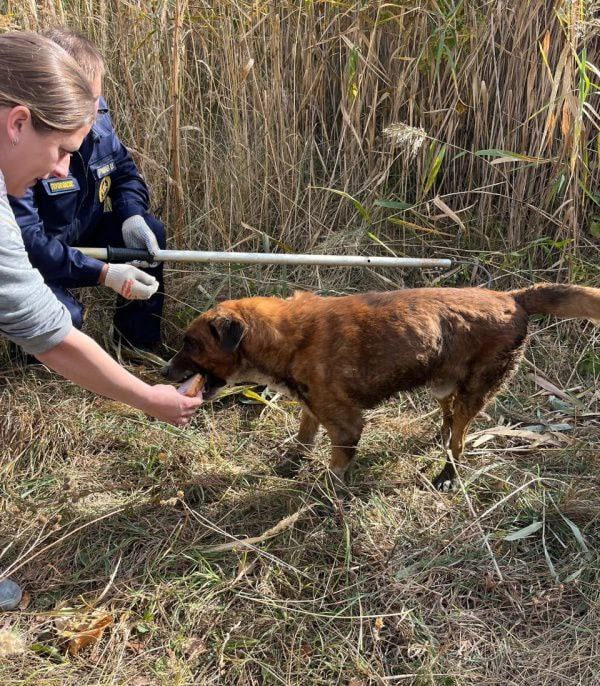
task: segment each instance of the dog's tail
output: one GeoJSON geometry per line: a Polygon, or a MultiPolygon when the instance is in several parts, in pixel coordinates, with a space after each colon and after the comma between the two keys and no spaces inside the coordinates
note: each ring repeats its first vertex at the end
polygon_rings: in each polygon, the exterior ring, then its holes
{"type": "Polygon", "coordinates": [[[528,315],[539,314],[551,314],[565,318],[577,318],[588,319],[600,323],[600,288],[566,285],[544,284],[537,284],[529,288],[513,291],[512,294],[515,299],[526,311],[528,315]]]}

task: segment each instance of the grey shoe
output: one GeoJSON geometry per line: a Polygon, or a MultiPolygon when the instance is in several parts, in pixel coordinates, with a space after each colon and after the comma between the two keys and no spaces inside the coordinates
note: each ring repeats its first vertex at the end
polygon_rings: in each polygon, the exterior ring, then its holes
{"type": "Polygon", "coordinates": [[[3,579],[0,583],[0,611],[7,611],[16,609],[21,601],[22,597],[22,591],[19,585],[9,579],[3,579]]]}

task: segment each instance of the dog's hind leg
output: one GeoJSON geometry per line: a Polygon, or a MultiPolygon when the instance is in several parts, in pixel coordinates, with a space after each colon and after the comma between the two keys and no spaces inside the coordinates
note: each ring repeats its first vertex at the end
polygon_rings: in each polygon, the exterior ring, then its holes
{"type": "Polygon", "coordinates": [[[442,491],[450,487],[457,476],[455,466],[459,463],[464,451],[465,438],[471,422],[497,392],[513,370],[521,354],[521,348],[506,352],[502,362],[476,369],[477,373],[472,375],[464,387],[458,389],[453,398],[451,425],[450,448],[454,463],[448,459],[441,472],[433,481],[434,486],[442,491]]]}
{"type": "Polygon", "coordinates": [[[452,394],[442,398],[437,398],[437,399],[442,411],[442,425],[441,429],[442,443],[444,448],[447,449],[450,447],[451,432],[453,419],[454,407],[454,395],[452,394]]]}
{"type": "MultiPolygon", "coordinates": [[[[445,447],[450,449],[454,462],[447,459],[442,471],[434,478],[433,485],[440,490],[449,490],[457,476],[455,465],[458,464],[463,455],[465,439],[469,426],[480,410],[484,407],[486,398],[479,396],[479,398],[458,396],[453,399],[453,410],[449,420],[452,426],[448,437],[449,443],[444,439],[445,447]]],[[[442,428],[443,435],[446,418],[444,414],[444,424],[442,428]]]]}
{"type": "Polygon", "coordinates": [[[448,449],[450,445],[451,429],[452,425],[454,397],[456,390],[456,386],[454,382],[443,381],[435,383],[431,387],[432,394],[438,402],[442,411],[442,425],[441,430],[443,448],[448,449]]]}

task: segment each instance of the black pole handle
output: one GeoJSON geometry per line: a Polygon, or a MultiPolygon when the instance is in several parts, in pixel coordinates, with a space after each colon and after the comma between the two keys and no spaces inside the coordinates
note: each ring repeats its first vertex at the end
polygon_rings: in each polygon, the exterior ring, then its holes
{"type": "Polygon", "coordinates": [[[144,249],[135,249],[123,247],[119,247],[107,246],[107,261],[115,263],[124,263],[134,261],[144,261],[150,263],[155,261],[154,255],[144,249]]]}

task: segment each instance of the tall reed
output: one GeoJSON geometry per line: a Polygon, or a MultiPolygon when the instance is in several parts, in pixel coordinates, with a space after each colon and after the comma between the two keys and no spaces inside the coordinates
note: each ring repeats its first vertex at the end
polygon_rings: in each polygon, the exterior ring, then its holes
{"type": "Polygon", "coordinates": [[[323,240],[348,227],[362,227],[400,246],[407,241],[419,252],[437,252],[445,246],[513,249],[543,236],[559,241],[565,252],[575,253],[599,215],[598,12],[597,3],[572,0],[519,2],[460,0],[425,0],[419,4],[377,1],[247,0],[148,0],[141,2],[47,0],[43,2],[4,3],[12,24],[33,27],[65,21],[89,34],[105,53],[110,69],[105,88],[117,126],[154,190],[154,202],[170,220],[172,236],[188,248],[260,248],[265,234],[292,249],[317,249],[323,240]],[[423,131],[415,146],[409,134],[423,131]]]}

